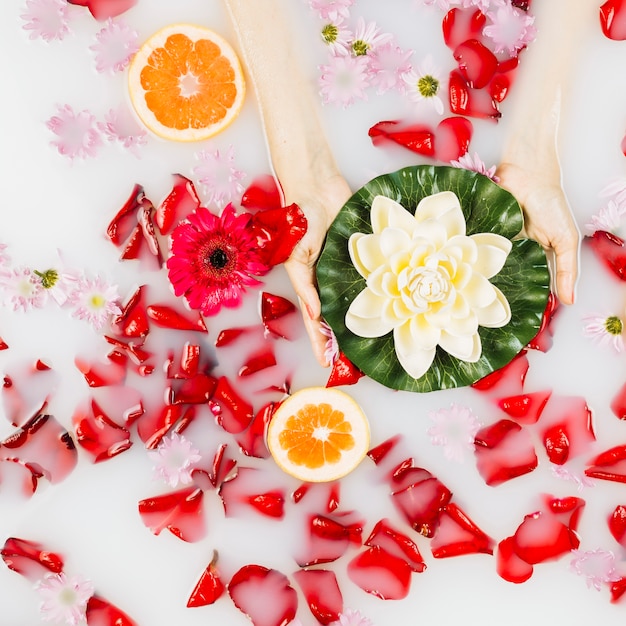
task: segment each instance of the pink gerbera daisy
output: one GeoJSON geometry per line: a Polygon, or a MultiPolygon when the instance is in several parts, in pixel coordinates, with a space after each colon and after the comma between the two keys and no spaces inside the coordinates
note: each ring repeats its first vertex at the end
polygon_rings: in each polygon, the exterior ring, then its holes
{"type": "Polygon", "coordinates": [[[345,611],[339,614],[339,619],[335,621],[331,622],[330,626],[373,626],[373,622],[361,614],[359,610],[346,609],[345,611]]]}
{"type": "Polygon", "coordinates": [[[345,25],[342,18],[334,21],[330,21],[323,26],[321,30],[321,38],[328,47],[331,54],[344,56],[350,54],[350,47],[353,36],[351,32],[345,25]]]}
{"type": "Polygon", "coordinates": [[[573,549],[570,565],[571,570],[580,576],[584,576],[588,588],[594,587],[599,592],[603,585],[620,580],[620,577],[616,570],[616,561],[615,556],[612,552],[601,549],[583,551],[578,549],[573,549]]]}
{"type": "Polygon", "coordinates": [[[7,304],[11,305],[14,311],[22,310],[26,311],[33,308],[40,308],[44,306],[47,299],[46,292],[39,279],[29,268],[14,268],[0,273],[0,288],[3,292],[3,296],[2,300],[7,304]]]}
{"type": "Polygon", "coordinates": [[[246,174],[235,166],[234,146],[230,145],[226,152],[201,150],[194,155],[199,162],[192,170],[199,183],[203,204],[208,205],[214,204],[220,208],[240,197],[244,189],[241,181],[245,178],[246,174]]]}
{"type": "Polygon", "coordinates": [[[328,64],[320,67],[320,94],[325,104],[334,103],[339,104],[346,108],[359,99],[367,99],[366,89],[369,85],[368,72],[368,59],[362,56],[332,56],[328,64]]]}
{"type": "Polygon", "coordinates": [[[97,42],[89,48],[95,53],[96,70],[101,73],[106,71],[115,72],[122,72],[128,65],[132,57],[139,48],[138,33],[123,22],[109,19],[106,24],[96,35],[97,42]]]}
{"type": "Polygon", "coordinates": [[[377,88],[377,93],[380,95],[393,89],[398,89],[402,90],[404,86],[403,76],[411,71],[411,64],[409,60],[414,51],[410,50],[405,51],[391,41],[383,45],[378,47],[370,53],[369,73],[370,73],[372,85],[377,88]]]}
{"type": "Polygon", "coordinates": [[[442,446],[447,459],[459,462],[463,461],[466,453],[473,451],[475,437],[480,427],[480,423],[470,408],[452,403],[449,408],[430,412],[429,416],[434,424],[427,430],[433,444],[442,446]]]}
{"type": "Polygon", "coordinates": [[[450,162],[452,166],[463,169],[476,172],[485,175],[495,182],[499,182],[499,178],[495,175],[496,167],[495,165],[489,168],[487,168],[485,164],[476,152],[471,156],[468,151],[457,160],[453,160],[450,162]]]}
{"type": "Polygon", "coordinates": [[[75,114],[71,106],[66,104],[57,108],[57,115],[53,116],[46,123],[47,127],[59,138],[50,143],[57,148],[59,153],[71,159],[78,158],[94,157],[102,143],[99,133],[95,127],[95,118],[87,109],[75,114]]]}
{"type": "Polygon", "coordinates": [[[489,11],[485,14],[490,22],[483,30],[483,34],[492,40],[494,45],[494,51],[497,53],[505,51],[512,55],[516,55],[518,51],[535,39],[536,29],[534,25],[534,17],[506,2],[500,2],[495,11],[489,11]]]}
{"type": "Polygon", "coordinates": [[[175,432],[163,438],[156,449],[148,453],[154,463],[154,476],[164,480],[170,487],[174,488],[181,484],[185,485],[192,483],[192,472],[195,466],[202,458],[199,452],[187,438],[175,432]]]}
{"type": "Polygon", "coordinates": [[[234,207],[228,204],[219,217],[204,207],[200,207],[174,229],[171,236],[171,254],[167,261],[168,277],[177,296],[184,296],[191,308],[200,310],[204,316],[215,315],[222,307],[240,306],[245,287],[260,284],[254,277],[265,274],[269,269],[261,260],[255,235],[249,227],[250,214],[236,215],[234,207]]]}
{"type": "Polygon", "coordinates": [[[584,322],[583,332],[585,336],[593,338],[601,345],[611,345],[616,352],[624,352],[624,322],[619,316],[615,315],[604,316],[600,315],[588,315],[583,318],[584,322]]]}
{"type": "Polygon", "coordinates": [[[109,110],[105,117],[105,121],[97,123],[98,128],[105,138],[111,142],[118,142],[136,156],[139,156],[139,147],[148,144],[148,139],[147,132],[137,121],[127,106],[120,104],[117,108],[109,110]]]}
{"type": "Polygon", "coordinates": [[[40,38],[46,41],[58,40],[62,40],[70,31],[68,24],[68,3],[64,0],[26,0],[26,6],[24,12],[19,16],[26,22],[23,26],[24,30],[30,30],[30,39],[40,38]]]}
{"type": "Polygon", "coordinates": [[[309,4],[312,9],[318,12],[320,18],[333,21],[339,18],[347,19],[349,16],[349,8],[353,5],[355,0],[309,0],[309,4]]]}
{"type": "Polygon", "coordinates": [[[56,574],[48,573],[38,582],[35,588],[42,598],[40,609],[43,620],[58,623],[63,623],[73,626],[84,623],[87,604],[94,592],[94,585],[90,581],[77,576],[68,577],[63,572],[56,574]]]}
{"type": "Polygon", "coordinates": [[[119,306],[119,296],[117,286],[108,283],[100,277],[93,278],[82,278],[77,281],[74,290],[69,294],[68,303],[73,310],[72,315],[91,324],[97,330],[102,329],[112,316],[118,315],[122,312],[119,306]]]}
{"type": "Polygon", "coordinates": [[[394,40],[392,34],[382,32],[374,20],[366,23],[363,17],[359,17],[353,38],[351,44],[352,53],[356,56],[363,56],[369,54],[381,46],[394,40]]]}
{"type": "Polygon", "coordinates": [[[585,230],[592,236],[598,229],[622,236],[621,228],[626,217],[626,204],[621,204],[612,199],[607,202],[607,205],[599,210],[597,214],[593,215],[585,225],[585,230]]]}

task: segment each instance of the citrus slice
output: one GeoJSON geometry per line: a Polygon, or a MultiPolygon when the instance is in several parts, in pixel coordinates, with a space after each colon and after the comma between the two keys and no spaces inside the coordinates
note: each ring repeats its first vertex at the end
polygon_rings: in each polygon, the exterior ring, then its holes
{"type": "Polygon", "coordinates": [[[267,440],[269,450],[277,465],[285,472],[301,480],[309,482],[324,482],[339,479],[353,470],[367,453],[370,438],[367,418],[355,400],[344,392],[334,388],[310,387],[298,391],[282,402],[273,415],[268,425],[267,440]]]}
{"type": "Polygon", "coordinates": [[[245,94],[245,82],[239,59],[230,44],[219,35],[204,27],[188,24],[175,24],[166,27],[153,34],[141,47],[134,57],[129,68],[129,91],[132,104],[137,114],[146,127],[160,137],[178,141],[197,141],[206,139],[225,129],[238,115],[242,107],[245,94]]]}

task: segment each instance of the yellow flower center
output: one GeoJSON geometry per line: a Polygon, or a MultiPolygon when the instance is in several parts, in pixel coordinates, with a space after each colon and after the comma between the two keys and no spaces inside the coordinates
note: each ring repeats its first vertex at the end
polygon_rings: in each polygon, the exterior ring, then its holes
{"type": "Polygon", "coordinates": [[[432,97],[436,95],[439,89],[439,80],[431,75],[425,75],[420,77],[417,83],[417,88],[420,94],[425,98],[432,97]]]}

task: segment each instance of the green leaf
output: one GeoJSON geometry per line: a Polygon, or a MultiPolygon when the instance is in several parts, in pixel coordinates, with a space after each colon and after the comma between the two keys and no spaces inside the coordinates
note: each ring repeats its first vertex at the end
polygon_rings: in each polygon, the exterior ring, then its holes
{"type": "Polygon", "coordinates": [[[352,301],[365,287],[365,281],[352,264],[348,250],[348,239],[353,232],[371,233],[370,212],[372,202],[377,195],[384,195],[398,202],[412,214],[422,198],[446,190],[453,191],[459,199],[467,224],[467,234],[490,232],[512,239],[518,235],[523,225],[522,211],[514,197],[485,176],[459,168],[440,166],[413,166],[375,178],[354,194],[344,206],[331,226],[317,266],[317,276],[323,316],[335,333],[340,348],[351,361],[369,377],[393,389],[423,392],[469,385],[511,361],[538,332],[549,293],[549,272],[545,254],[540,245],[530,239],[514,239],[511,251],[503,268],[491,281],[506,296],[512,311],[511,321],[502,328],[479,328],[483,354],[477,363],[468,363],[455,358],[439,347],[431,368],[419,379],[412,378],[401,366],[396,356],[392,333],[378,338],[364,338],[353,334],[345,327],[345,315],[352,301]]]}

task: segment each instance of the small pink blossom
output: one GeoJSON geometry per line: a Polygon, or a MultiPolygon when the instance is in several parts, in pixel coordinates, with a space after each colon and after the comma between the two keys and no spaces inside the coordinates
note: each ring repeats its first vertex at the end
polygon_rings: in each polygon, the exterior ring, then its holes
{"type": "Polygon", "coordinates": [[[59,306],[63,306],[68,300],[70,295],[76,288],[78,277],[77,273],[72,273],[54,268],[49,268],[42,271],[34,270],[34,274],[36,275],[47,295],[49,295],[59,306]]]}
{"type": "Polygon", "coordinates": [[[405,86],[403,76],[411,71],[410,57],[414,54],[413,50],[403,50],[393,42],[390,42],[378,47],[370,53],[369,73],[371,77],[371,83],[377,89],[377,94],[381,95],[393,89],[404,90],[405,86]]]}
{"type": "Polygon", "coordinates": [[[366,23],[364,17],[359,17],[353,38],[351,44],[351,51],[356,56],[362,56],[369,55],[379,47],[392,41],[393,37],[391,33],[383,33],[374,20],[366,23]]]}
{"type": "Polygon", "coordinates": [[[57,106],[57,114],[46,121],[46,127],[59,137],[50,144],[55,146],[60,154],[71,159],[78,158],[94,157],[102,143],[99,133],[95,127],[95,117],[87,110],[75,113],[70,105],[57,106]]]}
{"type": "Polygon", "coordinates": [[[98,128],[104,137],[111,142],[117,141],[118,142],[136,156],[139,156],[139,147],[148,144],[148,135],[146,131],[138,122],[127,105],[121,104],[117,108],[109,110],[105,117],[105,121],[97,123],[98,128]]]}
{"type": "Polygon", "coordinates": [[[353,37],[352,33],[346,26],[341,18],[334,21],[330,21],[323,26],[321,30],[321,38],[328,47],[331,54],[345,56],[350,54],[350,48],[353,37]]]}
{"type": "Polygon", "coordinates": [[[73,310],[72,315],[91,324],[97,330],[101,330],[110,320],[112,316],[120,314],[118,287],[110,284],[99,277],[92,279],[82,277],[78,280],[74,290],[69,294],[68,303],[73,310]]]}
{"type": "Polygon", "coordinates": [[[493,41],[495,54],[506,51],[511,55],[515,55],[529,43],[533,41],[536,35],[536,29],[534,25],[534,17],[515,7],[509,2],[498,3],[496,10],[487,12],[486,16],[490,22],[483,30],[483,34],[493,41]]]}
{"type": "Polygon", "coordinates": [[[121,21],[114,21],[109,18],[104,26],[96,35],[97,42],[89,48],[95,53],[96,68],[97,72],[122,72],[128,65],[133,56],[139,50],[138,32],[121,21]]]}
{"type": "Polygon", "coordinates": [[[615,351],[619,353],[624,352],[624,323],[621,317],[614,315],[602,316],[604,315],[588,315],[583,318],[584,323],[583,334],[588,337],[595,339],[601,346],[611,345],[615,351]]]}
{"type": "Polygon", "coordinates": [[[244,189],[240,181],[246,178],[246,174],[235,167],[234,148],[231,144],[225,154],[218,149],[213,152],[206,150],[201,150],[194,155],[199,162],[193,169],[193,173],[197,179],[204,205],[208,206],[212,204],[220,208],[240,197],[244,189]]]}
{"type": "Polygon", "coordinates": [[[551,470],[553,475],[557,478],[567,481],[572,482],[577,485],[577,489],[580,493],[585,487],[595,487],[595,481],[587,476],[582,472],[576,473],[561,465],[552,465],[551,470]]]}
{"type": "Polygon", "coordinates": [[[495,182],[499,182],[499,178],[495,175],[496,169],[495,165],[489,168],[487,168],[484,162],[479,157],[478,153],[474,152],[473,156],[467,152],[457,160],[453,160],[450,162],[452,166],[463,169],[476,172],[486,176],[495,182]]]}
{"type": "Polygon", "coordinates": [[[22,268],[14,268],[0,274],[0,288],[3,293],[2,301],[11,305],[14,311],[22,310],[27,311],[34,308],[41,308],[45,305],[46,299],[46,293],[38,277],[28,268],[20,267],[22,268]]]}
{"type": "Polygon", "coordinates": [[[470,408],[452,403],[449,409],[441,409],[428,413],[433,425],[427,431],[433,445],[443,446],[444,454],[447,459],[459,462],[463,461],[466,453],[473,451],[475,437],[480,427],[480,423],[470,408]]]}
{"type": "Polygon", "coordinates": [[[620,577],[616,570],[615,563],[615,556],[612,552],[601,549],[586,551],[575,549],[572,552],[573,557],[570,563],[570,569],[577,574],[584,577],[588,588],[593,587],[600,592],[602,585],[620,580],[620,577]]]}
{"type": "Polygon", "coordinates": [[[614,234],[619,234],[626,214],[626,203],[619,204],[615,200],[611,199],[607,204],[599,210],[597,214],[593,215],[585,225],[585,229],[590,236],[598,230],[608,231],[614,234]]]}
{"type": "Polygon", "coordinates": [[[46,41],[61,40],[70,32],[68,24],[68,3],[64,0],[26,0],[26,6],[24,12],[19,16],[26,22],[22,29],[31,31],[30,35],[30,39],[40,38],[46,41]]]}
{"type": "Polygon", "coordinates": [[[493,0],[460,0],[459,3],[462,8],[475,8],[479,10],[484,13],[488,10],[493,3],[493,0]]]}
{"type": "Polygon", "coordinates": [[[330,59],[328,64],[320,67],[320,94],[324,103],[328,104],[332,103],[341,105],[345,108],[349,107],[357,100],[367,100],[366,90],[369,86],[368,71],[368,60],[361,56],[335,56],[330,59]]]}
{"type": "Polygon", "coordinates": [[[618,178],[605,186],[599,193],[599,197],[611,197],[614,202],[616,202],[621,210],[626,204],[626,178],[618,178]]]}
{"type": "Polygon", "coordinates": [[[453,4],[458,4],[459,0],[418,0],[418,5],[422,4],[421,5],[429,7],[435,7],[442,11],[448,12],[453,4]]]}
{"type": "Polygon", "coordinates": [[[340,18],[348,19],[350,14],[349,8],[353,5],[355,0],[309,0],[310,7],[319,14],[320,18],[326,20],[334,21],[340,18]]]}
{"type": "Polygon", "coordinates": [[[162,479],[173,489],[180,484],[186,485],[192,482],[192,471],[194,467],[202,458],[199,452],[187,438],[175,432],[163,438],[156,449],[148,453],[154,464],[155,477],[162,479]]]}
{"type": "Polygon", "coordinates": [[[339,614],[339,619],[335,621],[331,622],[329,626],[374,626],[372,621],[361,614],[358,610],[346,609],[345,611],[339,614]]]}
{"type": "Polygon", "coordinates": [[[335,334],[330,326],[324,321],[322,321],[320,327],[320,332],[327,337],[324,354],[326,360],[331,366],[335,362],[339,355],[339,349],[337,340],[335,334]]]}
{"type": "Polygon", "coordinates": [[[432,55],[428,54],[419,65],[408,73],[404,74],[403,79],[407,85],[407,94],[409,99],[419,104],[426,103],[432,106],[439,115],[443,115],[444,109],[443,98],[442,98],[445,88],[445,83],[440,69],[435,66],[432,55]]]}
{"type": "Polygon", "coordinates": [[[11,260],[9,255],[7,251],[8,245],[3,243],[0,243],[0,267],[9,265],[11,260]]]}
{"type": "Polygon", "coordinates": [[[59,624],[63,623],[72,626],[85,623],[85,614],[88,601],[94,593],[94,587],[90,581],[78,576],[69,577],[62,573],[54,574],[49,572],[36,584],[35,589],[43,599],[40,609],[43,620],[59,624]]]}

